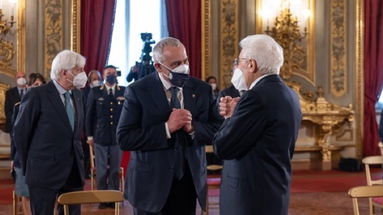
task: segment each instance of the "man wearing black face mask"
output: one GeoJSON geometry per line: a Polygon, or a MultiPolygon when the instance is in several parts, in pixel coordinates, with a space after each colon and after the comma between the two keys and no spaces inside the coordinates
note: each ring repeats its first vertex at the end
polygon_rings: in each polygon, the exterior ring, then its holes
{"type": "Polygon", "coordinates": [[[186,215],[195,214],[196,202],[197,198],[201,207],[205,210],[206,194],[206,158],[204,145],[212,140],[212,136],[219,126],[218,114],[212,94],[212,89],[207,83],[189,76],[188,58],[184,45],[176,38],[165,38],[158,42],[153,49],[153,56],[156,73],[152,73],[127,87],[125,95],[125,101],[117,130],[117,136],[118,142],[123,150],[131,151],[131,159],[129,163],[125,195],[134,208],[134,215],[186,215]]]}
{"type": "MultiPolygon", "coordinates": [[[[96,176],[97,190],[119,190],[119,172],[122,152],[117,144],[116,137],[116,127],[119,119],[124,98],[124,93],[125,87],[119,86],[117,84],[117,76],[116,67],[111,65],[106,67],[105,67],[103,75],[105,82],[105,84],[99,87],[95,87],[91,89],[87,99],[86,118],[86,132],[88,139],[88,144],[94,145],[95,156],[96,176]]],[[[100,209],[113,206],[115,204],[103,203],[99,205],[100,209]]]]}

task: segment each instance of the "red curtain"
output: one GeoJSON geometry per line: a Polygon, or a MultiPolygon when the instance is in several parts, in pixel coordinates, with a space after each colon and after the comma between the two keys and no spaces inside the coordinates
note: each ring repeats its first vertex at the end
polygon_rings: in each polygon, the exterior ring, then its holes
{"type": "Polygon", "coordinates": [[[174,37],[178,39],[184,44],[189,58],[190,68],[190,74],[194,77],[201,78],[201,1],[197,0],[166,0],[166,9],[168,25],[169,36],[174,37]]]}
{"type": "Polygon", "coordinates": [[[102,71],[106,63],[109,52],[112,35],[116,0],[81,0],[81,54],[87,58],[85,69],[87,72],[93,69],[98,69],[96,70],[102,71]]]}
{"type": "Polygon", "coordinates": [[[369,0],[364,1],[365,14],[364,45],[364,86],[365,90],[364,99],[364,132],[363,147],[365,156],[375,155],[379,155],[378,142],[379,142],[378,129],[375,112],[375,105],[382,89],[383,85],[383,1],[369,0]]]}

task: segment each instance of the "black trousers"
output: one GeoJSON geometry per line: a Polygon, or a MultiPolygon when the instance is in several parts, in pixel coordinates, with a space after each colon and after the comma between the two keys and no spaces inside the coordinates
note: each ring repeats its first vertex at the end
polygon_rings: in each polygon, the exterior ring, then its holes
{"type": "Polygon", "coordinates": [[[137,215],[195,215],[196,211],[196,199],[197,197],[192,178],[190,170],[187,164],[185,170],[183,178],[181,180],[173,179],[171,190],[167,200],[164,206],[159,213],[153,213],[134,208],[134,214],[137,215]]]}
{"type": "MultiPolygon", "coordinates": [[[[54,209],[57,197],[63,193],[83,190],[81,182],[82,180],[79,174],[75,160],[72,169],[67,181],[63,187],[58,190],[46,188],[47,187],[39,187],[29,186],[30,198],[31,209],[33,215],[54,215],[54,209]]],[[[70,205],[69,210],[71,215],[81,215],[81,205],[70,205]]],[[[64,214],[62,205],[58,205],[58,209],[59,215],[63,215],[64,214]]]]}

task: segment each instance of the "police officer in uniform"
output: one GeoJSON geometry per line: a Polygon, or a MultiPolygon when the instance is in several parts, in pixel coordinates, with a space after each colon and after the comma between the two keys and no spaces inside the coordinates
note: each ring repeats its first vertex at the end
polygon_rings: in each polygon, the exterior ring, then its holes
{"type": "MultiPolygon", "coordinates": [[[[116,67],[111,65],[104,68],[103,76],[105,81],[105,84],[99,87],[95,87],[91,89],[87,99],[86,116],[86,131],[88,144],[94,145],[95,154],[96,176],[97,190],[119,190],[119,172],[122,152],[116,141],[116,126],[117,126],[124,100],[124,95],[125,87],[119,86],[117,84],[117,76],[116,67]]],[[[108,207],[113,207],[113,204],[109,203],[101,203],[98,208],[102,209],[108,207]]]]}

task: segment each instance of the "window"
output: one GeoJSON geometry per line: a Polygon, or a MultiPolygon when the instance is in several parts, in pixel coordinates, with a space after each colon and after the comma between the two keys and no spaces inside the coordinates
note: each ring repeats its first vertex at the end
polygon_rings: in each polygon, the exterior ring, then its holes
{"type": "Polygon", "coordinates": [[[132,66],[134,66],[136,61],[140,61],[141,51],[143,47],[143,42],[141,39],[140,33],[147,32],[152,34],[153,38],[157,43],[160,38],[167,36],[166,14],[165,9],[165,0],[132,0],[128,1],[124,0],[117,0],[115,19],[112,39],[111,48],[109,55],[108,64],[116,65],[121,71],[121,77],[118,77],[119,84],[124,86],[128,84],[126,78],[132,66]]]}

